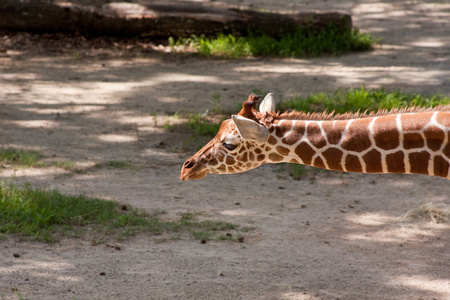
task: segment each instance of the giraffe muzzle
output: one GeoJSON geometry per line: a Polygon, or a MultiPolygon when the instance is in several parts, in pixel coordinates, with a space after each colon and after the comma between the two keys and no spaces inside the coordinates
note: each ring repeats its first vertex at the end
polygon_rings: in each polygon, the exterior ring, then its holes
{"type": "Polygon", "coordinates": [[[180,178],[182,181],[186,181],[188,179],[194,179],[192,180],[200,179],[204,177],[208,174],[208,172],[206,168],[202,167],[193,160],[195,159],[187,159],[183,165],[181,172],[180,178]]]}

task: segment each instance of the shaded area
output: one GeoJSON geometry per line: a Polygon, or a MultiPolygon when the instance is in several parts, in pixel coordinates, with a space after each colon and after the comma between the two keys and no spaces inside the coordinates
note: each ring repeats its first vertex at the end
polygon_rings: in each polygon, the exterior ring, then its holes
{"type": "Polygon", "coordinates": [[[94,1],[86,5],[81,5],[76,1],[60,3],[34,2],[25,2],[14,0],[0,0],[0,28],[12,30],[23,30],[35,32],[80,32],[85,34],[127,36],[180,37],[188,37],[193,34],[210,36],[221,32],[226,34],[245,35],[250,31],[277,37],[294,32],[299,28],[307,29],[314,31],[322,31],[332,24],[342,32],[350,31],[352,27],[351,15],[334,12],[302,12],[294,14],[279,14],[271,12],[264,12],[236,7],[226,7],[196,2],[161,3],[157,4],[151,3],[146,4],[122,2],[110,2],[96,5],[94,1]]]}

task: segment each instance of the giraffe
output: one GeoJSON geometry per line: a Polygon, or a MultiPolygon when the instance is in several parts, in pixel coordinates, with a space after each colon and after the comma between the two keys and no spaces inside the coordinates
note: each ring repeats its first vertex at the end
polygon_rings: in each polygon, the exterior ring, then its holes
{"type": "Polygon", "coordinates": [[[267,163],[278,163],[285,162],[310,165],[321,168],[346,172],[369,173],[393,173],[434,175],[450,179],[450,105],[433,108],[423,108],[413,107],[401,109],[385,110],[368,114],[352,113],[340,114],[292,112],[276,113],[274,97],[270,92],[262,102],[258,112],[255,107],[261,97],[252,93],[243,104],[240,112],[222,123],[216,137],[183,164],[180,177],[184,182],[188,179],[200,179],[209,174],[229,174],[247,171],[267,163]]]}

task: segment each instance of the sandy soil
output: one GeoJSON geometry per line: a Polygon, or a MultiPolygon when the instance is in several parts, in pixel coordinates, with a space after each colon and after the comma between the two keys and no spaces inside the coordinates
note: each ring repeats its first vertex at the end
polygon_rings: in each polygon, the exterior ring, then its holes
{"type": "MultiPolygon", "coordinates": [[[[354,87],[382,87],[425,94],[440,93],[450,96],[450,5],[429,1],[229,1],[233,4],[252,6],[257,9],[282,10],[344,10],[352,13],[354,26],[383,38],[383,44],[371,52],[332,57],[304,59],[203,60],[194,58],[168,59],[157,54],[141,58],[122,56],[111,50],[89,55],[78,49],[61,53],[38,48],[22,50],[16,48],[0,53],[0,146],[40,150],[48,159],[74,161],[85,164],[111,160],[129,160],[144,167],[139,170],[106,169],[67,176],[68,171],[56,168],[21,170],[1,169],[0,176],[18,182],[30,181],[36,187],[56,188],[64,192],[112,199],[147,210],[162,209],[174,216],[181,212],[205,212],[213,218],[257,228],[243,243],[211,241],[205,244],[190,238],[158,243],[150,236],[138,236],[120,243],[120,251],[103,244],[94,246],[87,240],[67,239],[53,245],[22,241],[12,238],[0,241],[0,294],[3,299],[19,299],[18,290],[25,299],[450,299],[450,225],[404,219],[406,212],[423,204],[450,205],[450,183],[445,179],[420,176],[371,175],[320,173],[312,180],[295,181],[287,176],[277,176],[277,166],[265,166],[243,174],[223,176],[210,175],[200,181],[180,182],[179,173],[183,161],[194,152],[180,152],[187,135],[164,130],[165,117],[179,111],[202,112],[213,107],[212,94],[220,93],[222,106],[233,108],[255,88],[273,92],[277,97],[354,87]],[[157,127],[151,113],[158,113],[157,127]]],[[[0,37],[2,45],[8,45],[8,37],[0,37]]]]}

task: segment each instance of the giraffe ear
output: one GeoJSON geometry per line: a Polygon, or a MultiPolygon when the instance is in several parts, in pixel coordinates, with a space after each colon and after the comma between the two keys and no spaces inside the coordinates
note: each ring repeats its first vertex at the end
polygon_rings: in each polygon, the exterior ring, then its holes
{"type": "Polygon", "coordinates": [[[235,123],[242,138],[246,140],[255,140],[262,143],[266,142],[268,136],[268,132],[267,127],[252,120],[238,115],[233,115],[232,118],[235,123]]]}
{"type": "Polygon", "coordinates": [[[265,113],[271,113],[275,112],[275,101],[272,93],[268,93],[265,97],[261,104],[260,103],[259,111],[264,114],[265,113]]]}

